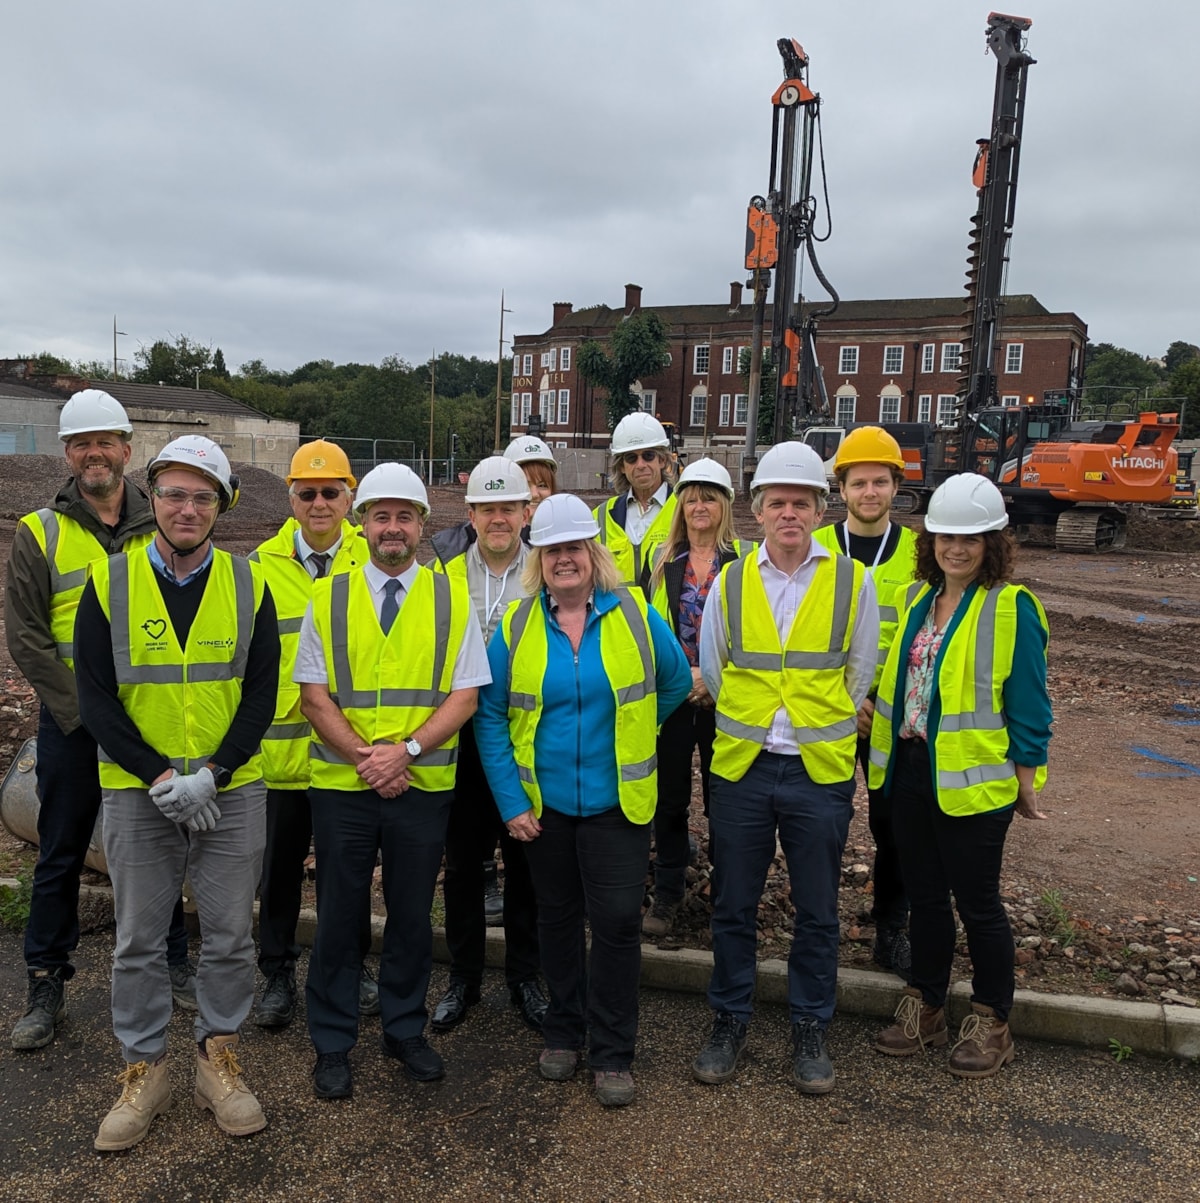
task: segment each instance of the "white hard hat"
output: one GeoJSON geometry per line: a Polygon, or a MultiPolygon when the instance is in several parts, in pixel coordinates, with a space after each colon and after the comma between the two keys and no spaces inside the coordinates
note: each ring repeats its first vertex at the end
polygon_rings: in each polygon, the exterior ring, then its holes
{"type": "Polygon", "coordinates": [[[1009,519],[1003,495],[995,484],[985,477],[974,473],[964,473],[949,477],[937,488],[930,499],[924,521],[927,532],[967,535],[1002,529],[1008,525],[1009,519]]]}
{"type": "Polygon", "coordinates": [[[552,450],[542,439],[532,435],[522,435],[513,439],[503,453],[504,457],[520,465],[527,463],[544,463],[556,472],[558,466],[552,450]]]}
{"type": "Polygon", "coordinates": [[[677,491],[688,485],[708,484],[724,491],[732,501],[735,493],[729,472],[721,463],[706,457],[690,462],[681,473],[676,487],[677,491]]]}
{"type": "Polygon", "coordinates": [[[160,472],[172,466],[185,467],[201,473],[214,482],[223,496],[223,502],[219,511],[224,512],[236,504],[239,493],[239,478],[232,473],[230,463],[223,449],[210,439],[201,435],[184,435],[170,442],[151,460],[147,468],[147,477],[151,484],[160,472]]]}
{"type": "Polygon", "coordinates": [[[540,503],[533,516],[529,537],[532,546],[541,547],[579,540],[594,539],[599,533],[599,527],[592,513],[583,500],[574,494],[560,493],[547,498],[540,503]]]}
{"type": "Polygon", "coordinates": [[[466,502],[473,504],[479,504],[502,501],[516,501],[529,502],[531,495],[524,472],[519,465],[506,456],[490,456],[481,461],[470,474],[466,492],[466,502]]]}
{"type": "Polygon", "coordinates": [[[358,486],[355,496],[354,509],[357,514],[362,514],[371,503],[382,500],[399,500],[410,501],[419,507],[423,516],[428,516],[430,510],[426,488],[418,475],[406,465],[390,462],[378,465],[365,474],[358,486]]]}
{"type": "Polygon", "coordinates": [[[64,441],[77,434],[100,432],[113,432],[132,435],[132,425],[123,406],[107,392],[97,389],[85,389],[72,395],[60,411],[58,437],[64,441]]]}
{"type": "Polygon", "coordinates": [[[657,419],[648,413],[638,411],[627,415],[620,420],[613,432],[611,450],[614,455],[621,455],[627,452],[653,448],[668,448],[670,444],[665,429],[657,419]]]}
{"type": "Polygon", "coordinates": [[[818,453],[809,445],[794,440],[773,445],[760,459],[751,483],[751,494],[771,485],[793,485],[811,488],[822,494],[827,494],[829,490],[824,465],[818,453]]]}

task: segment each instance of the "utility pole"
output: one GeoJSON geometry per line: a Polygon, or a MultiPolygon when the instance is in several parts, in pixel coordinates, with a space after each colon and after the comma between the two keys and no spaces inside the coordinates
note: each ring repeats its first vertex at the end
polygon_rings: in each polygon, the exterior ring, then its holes
{"type": "Polygon", "coordinates": [[[118,335],[127,336],[126,332],[119,331],[117,328],[117,318],[114,314],[113,323],[113,379],[118,380],[118,374],[117,339],[118,335]]]}
{"type": "Polygon", "coordinates": [[[502,289],[500,304],[500,320],[496,388],[495,428],[494,433],[494,449],[496,454],[500,454],[502,390],[502,369],[504,341],[504,313],[513,311],[505,309],[504,300],[504,292],[502,289]]]}
{"type": "Polygon", "coordinates": [[[434,438],[434,409],[436,362],[436,349],[431,352],[430,371],[430,408],[429,431],[429,462],[428,485],[433,486],[434,438]]]}
{"type": "Polygon", "coordinates": [[[753,269],[754,299],[751,341],[747,407],[747,428],[742,470],[743,477],[742,490],[745,496],[749,496],[750,484],[757,468],[757,433],[761,388],[763,344],[766,300],[770,281],[770,269],[757,266],[753,269]]]}

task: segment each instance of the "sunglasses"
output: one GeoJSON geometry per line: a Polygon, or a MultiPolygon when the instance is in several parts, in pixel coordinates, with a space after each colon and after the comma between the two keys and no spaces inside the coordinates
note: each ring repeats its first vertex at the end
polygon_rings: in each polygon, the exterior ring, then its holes
{"type": "Polygon", "coordinates": [[[314,488],[307,488],[295,491],[293,495],[306,504],[314,502],[318,496],[327,501],[335,501],[344,495],[345,490],[332,487],[324,487],[319,490],[314,488]]]}
{"type": "Polygon", "coordinates": [[[659,457],[659,451],[656,449],[648,449],[640,452],[628,452],[623,454],[622,459],[624,464],[631,466],[637,463],[639,459],[647,463],[655,462],[659,457]]]}

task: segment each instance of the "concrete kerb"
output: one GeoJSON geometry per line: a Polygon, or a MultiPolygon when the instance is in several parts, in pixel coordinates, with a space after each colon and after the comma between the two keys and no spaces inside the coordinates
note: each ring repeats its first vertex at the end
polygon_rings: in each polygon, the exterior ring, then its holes
{"type": "MultiPolygon", "coordinates": [[[[1149,1002],[1119,1000],[1018,990],[1010,1020],[1014,1035],[1108,1051],[1113,1040],[1140,1053],[1192,1061],[1200,1060],[1200,1009],[1149,1002]]],[[[667,951],[645,944],[642,951],[642,984],[652,988],[702,994],[706,992],[712,967],[711,952],[684,949],[667,951]]],[[[838,974],[838,1009],[845,1013],[885,1019],[892,1017],[901,990],[897,977],[881,972],[842,967],[838,974]]],[[[785,961],[770,958],[759,963],[756,997],[763,1002],[786,1003],[787,966],[785,961]]],[[[949,1006],[952,1028],[969,1009],[970,983],[960,981],[952,985],[949,1006]]],[[[489,968],[504,968],[504,940],[502,930],[487,930],[486,958],[489,968]]],[[[297,942],[310,948],[316,931],[316,911],[302,910],[297,927],[297,942]]],[[[111,907],[111,887],[83,885],[80,896],[111,907]]],[[[443,928],[434,928],[434,958],[447,964],[449,957],[443,928]]],[[[373,917],[373,951],[381,949],[384,919],[373,917]]],[[[0,879],[0,885],[16,888],[16,879],[0,879]]]]}

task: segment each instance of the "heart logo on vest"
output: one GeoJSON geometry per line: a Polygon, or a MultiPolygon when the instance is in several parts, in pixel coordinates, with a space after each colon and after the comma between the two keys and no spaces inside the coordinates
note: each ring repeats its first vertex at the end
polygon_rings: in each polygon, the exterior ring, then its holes
{"type": "Polygon", "coordinates": [[[167,624],[165,620],[161,619],[150,619],[142,624],[142,628],[151,639],[158,640],[165,634],[167,624]]]}

